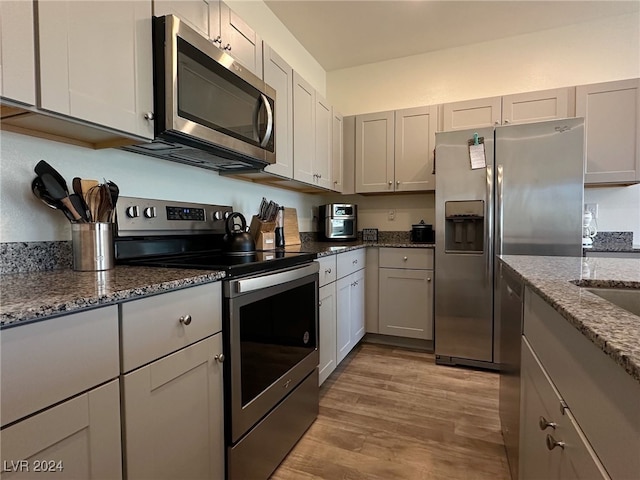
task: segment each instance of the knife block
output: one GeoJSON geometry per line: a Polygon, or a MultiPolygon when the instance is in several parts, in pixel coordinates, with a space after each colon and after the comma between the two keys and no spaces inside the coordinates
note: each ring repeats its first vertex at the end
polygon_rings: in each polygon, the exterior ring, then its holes
{"type": "Polygon", "coordinates": [[[254,215],[252,218],[250,226],[250,232],[256,245],[256,250],[271,250],[275,249],[275,222],[264,222],[254,215]]]}

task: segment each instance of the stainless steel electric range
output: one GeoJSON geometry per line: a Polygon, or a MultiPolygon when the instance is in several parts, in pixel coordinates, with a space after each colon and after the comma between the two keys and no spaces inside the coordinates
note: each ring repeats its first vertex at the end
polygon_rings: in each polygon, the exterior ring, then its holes
{"type": "Polygon", "coordinates": [[[225,222],[232,211],[232,207],[125,197],[120,197],[117,208],[117,232],[114,240],[117,263],[143,266],[217,270],[224,270],[227,276],[223,281],[223,314],[226,470],[228,479],[267,479],[315,419],[318,411],[318,267],[313,253],[274,251],[225,252],[225,222]]]}

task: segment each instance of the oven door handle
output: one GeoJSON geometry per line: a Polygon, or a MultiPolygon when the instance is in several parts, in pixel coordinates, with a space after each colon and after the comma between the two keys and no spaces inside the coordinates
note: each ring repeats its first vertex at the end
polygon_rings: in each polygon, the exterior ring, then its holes
{"type": "Polygon", "coordinates": [[[313,261],[311,264],[276,273],[268,274],[246,279],[234,280],[230,281],[231,291],[235,294],[246,293],[294,281],[319,272],[319,264],[313,261]]]}

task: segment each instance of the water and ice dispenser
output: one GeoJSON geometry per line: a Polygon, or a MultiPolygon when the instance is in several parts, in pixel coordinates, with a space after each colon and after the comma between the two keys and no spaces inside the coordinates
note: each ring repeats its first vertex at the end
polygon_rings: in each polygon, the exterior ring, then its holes
{"type": "Polygon", "coordinates": [[[445,252],[450,253],[482,253],[484,250],[485,227],[484,200],[471,200],[467,201],[445,201],[445,252]]]}

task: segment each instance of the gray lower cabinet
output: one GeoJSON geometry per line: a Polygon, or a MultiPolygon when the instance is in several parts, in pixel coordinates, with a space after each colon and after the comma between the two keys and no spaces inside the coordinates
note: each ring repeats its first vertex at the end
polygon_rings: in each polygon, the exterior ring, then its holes
{"type": "Polygon", "coordinates": [[[365,248],[338,254],[337,259],[336,304],[336,349],[337,363],[338,365],[365,335],[365,307],[364,303],[365,281],[365,248]]]}
{"type": "Polygon", "coordinates": [[[321,385],[335,369],[337,365],[336,334],[337,321],[336,286],[336,255],[331,255],[317,260],[320,268],[319,273],[319,348],[319,385],[321,385]]]}
{"type": "Polygon", "coordinates": [[[182,478],[199,479],[224,478],[223,391],[221,312],[221,283],[212,283],[134,301],[123,304],[121,314],[123,397],[125,471],[128,479],[169,479],[182,478]]]}
{"type": "Polygon", "coordinates": [[[640,469],[640,385],[611,358],[572,325],[530,288],[525,288],[524,303],[524,333],[522,341],[519,480],[568,478],[591,479],[637,479],[640,469]]]}
{"type": "Polygon", "coordinates": [[[1,337],[1,374],[2,429],[0,436],[2,460],[2,478],[32,478],[42,476],[49,478],[122,479],[120,403],[120,391],[118,381],[118,321],[117,308],[113,306],[59,317],[45,321],[3,329],[1,337]]]}
{"type": "Polygon", "coordinates": [[[379,333],[388,335],[429,340],[433,340],[433,249],[403,248],[380,248],[379,259],[379,333]]]}

